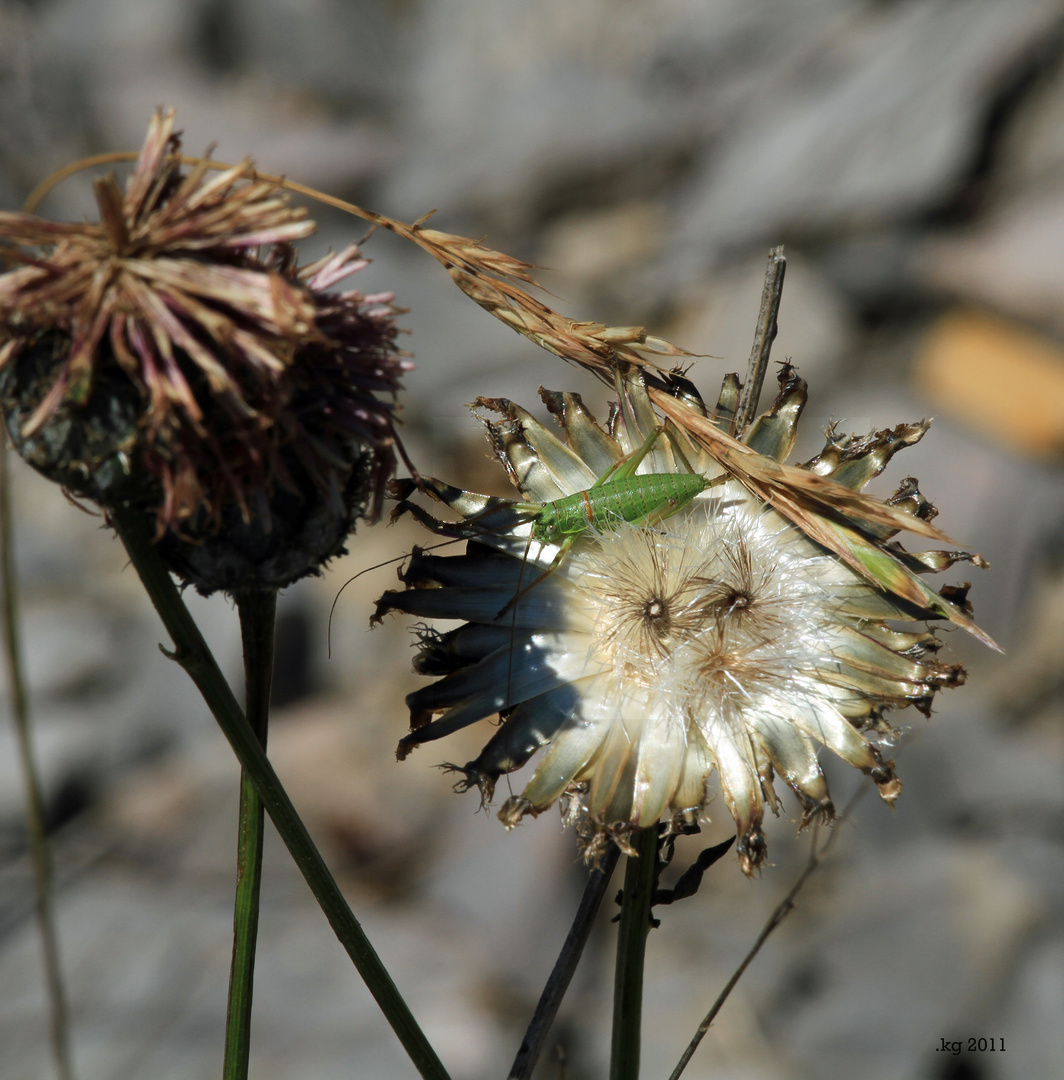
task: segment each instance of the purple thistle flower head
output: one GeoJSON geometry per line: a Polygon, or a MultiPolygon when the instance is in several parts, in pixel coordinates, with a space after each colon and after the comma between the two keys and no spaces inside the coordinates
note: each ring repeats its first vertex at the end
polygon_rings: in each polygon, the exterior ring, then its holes
{"type": "Polygon", "coordinates": [[[391,297],[333,290],[366,263],[356,247],[300,267],[291,243],[312,233],[315,224],[274,184],[258,177],[250,161],[215,173],[204,163],[183,171],[172,112],[154,114],[140,155],[123,191],[112,174],[95,182],[100,221],[64,224],[20,213],[0,213],[0,250],[13,268],[0,276],[0,405],[16,448],[31,464],[70,490],[105,507],[133,503],[152,515],[173,567],[203,589],[286,584],[338,553],[357,516],[375,517],[395,461],[395,397],[402,373],[410,367],[398,349],[391,297]],[[234,557],[227,545],[241,530],[256,541],[234,557]]]}

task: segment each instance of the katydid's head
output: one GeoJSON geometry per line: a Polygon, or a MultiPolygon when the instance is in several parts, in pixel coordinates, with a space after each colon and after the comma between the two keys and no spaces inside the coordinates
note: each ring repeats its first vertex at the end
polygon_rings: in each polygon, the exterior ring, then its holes
{"type": "Polygon", "coordinates": [[[777,401],[737,442],[725,407],[710,411],[683,385],[683,402],[701,422],[715,425],[732,457],[724,461],[696,431],[659,420],[640,374],[632,369],[618,384],[619,402],[607,427],[596,424],[575,394],[543,395],[563,428],[564,442],[509,401],[480,402],[503,416],[487,425],[494,446],[522,497],[509,505],[428,480],[426,491],[461,514],[461,522],[433,526],[470,539],[464,556],[414,556],[405,577],[408,589],[384,594],[377,609],[463,621],[447,633],[421,630],[417,670],[440,678],[408,697],[413,729],[400,743],[400,754],[499,712],[502,721],[477,758],[458,768],[460,790],[475,786],[490,802],[498,779],[540,755],[523,790],[503,803],[499,816],[509,827],[559,801],[592,859],[611,841],[627,848],[630,831],[666,820],[677,826],[705,814],[717,791],[736,822],[740,865],[752,874],[765,858],[764,811],[782,806],[777,778],[796,796],[801,824],[834,814],[818,753],[823,746],[868,775],[889,805],[902,789],[890,758],[889,711],[912,705],[926,714],[937,691],[963,682],[963,670],[935,658],[940,642],[926,626],[896,628],[894,621],[925,623],[945,617],[975,632],[956,590],[931,591],[912,572],[983,560],[963,552],[904,553],[888,540],[905,526],[926,532],[927,503],[906,487],[892,506],[859,494],[895,451],[921,437],[925,425],[911,425],[859,439],[831,435],[823,453],[801,468],[784,467],[805,393],[804,383],[785,365],[777,401]],[[829,546],[826,521],[837,529],[837,545],[829,546]]]}

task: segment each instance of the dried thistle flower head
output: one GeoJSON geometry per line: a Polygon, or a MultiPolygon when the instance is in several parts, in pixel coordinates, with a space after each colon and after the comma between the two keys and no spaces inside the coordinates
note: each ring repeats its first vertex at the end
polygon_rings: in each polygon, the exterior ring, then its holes
{"type": "Polygon", "coordinates": [[[204,164],[182,171],[173,113],[156,113],[124,192],[112,175],[96,181],[99,223],[59,223],[17,213],[0,213],[0,254],[16,267],[0,277],[0,405],[15,445],[31,464],[72,491],[109,507],[133,502],[155,516],[165,552],[176,570],[203,589],[284,585],[337,553],[358,515],[376,512],[394,466],[393,397],[406,364],[397,352],[391,296],[329,291],[365,264],[356,247],[308,266],[298,266],[291,243],[312,233],[315,224],[272,183],[258,179],[250,163],[215,173],[204,164]]]}
{"type": "MultiPolygon", "coordinates": [[[[605,430],[595,422],[576,395],[544,392],[544,401],[563,427],[563,443],[518,406],[503,400],[477,402],[504,417],[486,424],[496,452],[526,501],[546,506],[582,490],[592,519],[552,574],[535,581],[555,560],[558,546],[533,537],[536,516],[512,504],[428,480],[428,492],[462,515],[459,524],[440,523],[406,496],[396,512],[411,511],[440,533],[470,537],[466,555],[437,557],[416,549],[404,574],[407,590],[384,593],[375,618],[396,609],[425,619],[461,619],[464,625],[444,633],[422,626],[415,670],[440,679],[408,696],[413,729],[400,743],[399,754],[498,712],[503,721],[478,757],[460,768],[459,790],[475,786],[490,801],[498,778],[545,751],[522,793],[505,801],[499,816],[509,827],[563,799],[591,857],[611,838],[624,845],[631,829],[698,816],[706,805],[708,777],[715,768],[722,797],[737,823],[739,861],[748,874],[762,864],[766,849],[762,826],[765,806],[778,813],[777,776],[798,796],[802,824],[834,812],[816,750],[821,744],[871,777],[886,803],[894,803],[901,786],[886,752],[893,734],[885,714],[908,704],[927,714],[937,690],[962,683],[964,672],[935,658],[940,642],[928,629],[892,629],[889,622],[933,620],[964,605],[963,590],[944,590],[923,608],[877,587],[726,474],[687,434],[670,425],[652,444],[635,477],[693,471],[706,479],[703,491],[682,505],[651,505],[611,516],[591,485],[642,445],[659,424],[641,375],[633,367],[618,386],[619,401],[605,430]]],[[[900,448],[918,441],[928,426],[924,422],[853,439],[830,433],[824,452],[801,468],[860,490],[900,448]]],[[[804,382],[785,364],[778,399],[745,435],[745,446],[775,463],[789,454],[806,394],[804,382]]],[[[981,558],[961,551],[906,554],[886,541],[897,531],[868,524],[866,534],[884,554],[925,571],[981,558]]],[[[908,479],[891,501],[918,523],[934,512],[908,479]]],[[[726,429],[734,409],[736,382],[727,380],[712,420],[726,429]]],[[[704,416],[708,414],[689,382],[674,380],[677,395],[704,416]]]]}

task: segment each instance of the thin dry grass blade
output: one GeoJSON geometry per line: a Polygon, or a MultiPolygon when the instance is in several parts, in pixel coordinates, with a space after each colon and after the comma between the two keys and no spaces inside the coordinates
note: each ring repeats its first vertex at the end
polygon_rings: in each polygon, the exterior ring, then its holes
{"type": "Polygon", "coordinates": [[[811,538],[834,553],[858,573],[893,596],[948,619],[994,649],[999,647],[961,610],[944,599],[880,545],[861,534],[861,522],[870,522],[901,530],[907,530],[950,543],[951,539],[929,523],[833,481],[792,466],[782,465],[758,453],[716,428],[711,422],[661,390],[650,388],[649,393],[656,406],[710,453],[730,474],[760,499],[768,503],[811,538]]]}
{"type": "MultiPolygon", "coordinates": [[[[787,466],[759,453],[720,430],[711,421],[660,389],[649,387],[648,391],[655,405],[685,431],[749,490],[774,506],[780,494],[807,501],[822,509],[840,515],[857,523],[864,521],[885,526],[894,530],[905,530],[948,543],[955,542],[931,523],[824,477],[794,466],[787,466]]],[[[781,512],[785,512],[785,506],[778,506],[781,512]]]]}

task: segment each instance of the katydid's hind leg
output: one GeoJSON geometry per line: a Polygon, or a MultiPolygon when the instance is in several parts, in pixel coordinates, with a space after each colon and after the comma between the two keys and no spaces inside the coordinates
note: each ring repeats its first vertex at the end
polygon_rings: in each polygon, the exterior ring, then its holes
{"type": "Polygon", "coordinates": [[[654,528],[667,518],[681,510],[692,502],[701,492],[709,488],[726,482],[729,478],[727,474],[723,474],[711,480],[702,478],[703,486],[699,492],[680,498],[669,498],[664,500],[653,510],[631,521],[633,525],[654,528]]]}
{"type": "Polygon", "coordinates": [[[450,537],[456,539],[470,538],[476,534],[465,527],[466,522],[446,522],[431,515],[428,511],[414,503],[403,501],[392,512],[391,519],[393,523],[404,514],[409,513],[417,521],[436,535],[450,537]]]}
{"type": "Polygon", "coordinates": [[[696,470],[693,467],[684,452],[679,443],[675,428],[671,421],[667,421],[662,430],[665,437],[670,444],[672,449],[687,473],[694,474],[696,470]]]}
{"type": "Polygon", "coordinates": [[[589,490],[592,490],[608,482],[624,479],[635,474],[637,469],[664,430],[659,424],[640,446],[621,459],[603,474],[589,490]]]}
{"type": "Polygon", "coordinates": [[[496,615],[496,619],[500,618],[508,611],[515,606],[521,598],[554,573],[575,541],[576,535],[566,537],[561,543],[557,554],[548,567],[526,586],[522,587],[518,583],[518,591],[496,615]]]}
{"type": "Polygon", "coordinates": [[[658,439],[663,437],[667,440],[680,463],[688,473],[694,474],[695,470],[690,463],[679,443],[674,426],[670,420],[656,427],[638,448],[623,458],[598,479],[591,490],[609,481],[623,479],[636,474],[637,469],[658,439]]]}
{"type": "Polygon", "coordinates": [[[390,515],[392,523],[408,512],[420,523],[438,535],[471,539],[499,532],[533,519],[539,508],[534,504],[515,502],[495,496],[480,495],[429,477],[424,477],[419,485],[409,480],[394,481],[392,488],[393,494],[400,500],[390,515]],[[461,515],[461,521],[447,522],[435,517],[410,498],[416,492],[422,492],[461,515]],[[500,516],[497,523],[490,520],[496,515],[500,516]]]}
{"type": "MultiPolygon", "coordinates": [[[[681,446],[677,434],[676,427],[670,419],[663,428],[664,435],[668,440],[674,452],[685,469],[689,474],[696,475],[697,471],[691,464],[681,446]]],[[[706,479],[706,487],[717,486],[726,482],[731,478],[725,471],[711,479],[706,479]]]]}
{"type": "Polygon", "coordinates": [[[499,506],[490,506],[468,518],[453,522],[443,520],[432,515],[429,511],[415,503],[403,500],[392,512],[391,519],[393,523],[404,514],[409,514],[422,525],[437,535],[457,539],[473,539],[492,534],[495,530],[479,526],[479,521],[498,511],[499,506]]]}
{"type": "Polygon", "coordinates": [[[477,496],[431,477],[420,477],[418,481],[405,478],[394,479],[389,486],[389,493],[397,502],[390,515],[392,524],[405,513],[411,513],[424,524],[428,524],[423,516],[427,513],[410,500],[413,495],[419,492],[462,513],[463,517],[469,516],[469,509],[461,505],[464,500],[474,499],[480,503],[473,511],[482,509],[488,498],[484,496],[477,496]]]}
{"type": "Polygon", "coordinates": [[[400,515],[410,504],[409,499],[418,491],[447,506],[467,520],[481,518],[491,511],[510,509],[522,514],[536,511],[539,507],[535,504],[519,502],[501,497],[474,493],[432,477],[421,477],[420,484],[408,479],[394,480],[390,486],[391,495],[400,501],[396,510],[400,515]]]}
{"type": "Polygon", "coordinates": [[[681,505],[677,499],[667,499],[654,510],[632,521],[633,526],[654,528],[667,518],[681,509],[681,505]]]}

